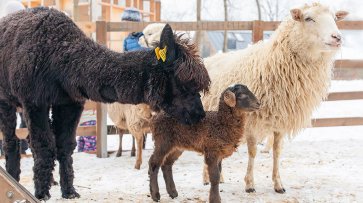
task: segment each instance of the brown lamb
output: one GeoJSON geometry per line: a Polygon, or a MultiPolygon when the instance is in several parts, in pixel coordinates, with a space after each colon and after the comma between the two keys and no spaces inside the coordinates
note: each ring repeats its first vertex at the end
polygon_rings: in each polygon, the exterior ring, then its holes
{"type": "Polygon", "coordinates": [[[244,85],[237,84],[226,89],[222,94],[220,98],[219,107],[219,111],[210,111],[206,113],[206,117],[199,123],[191,126],[180,124],[165,113],[161,113],[151,120],[151,129],[155,143],[155,148],[153,154],[150,158],[149,163],[150,189],[151,196],[154,201],[159,201],[160,197],[157,179],[159,169],[161,165],[167,191],[172,199],[178,196],[175,186],[172,174],[172,166],[184,150],[194,151],[203,154],[207,165],[210,176],[211,187],[209,197],[210,202],[220,202],[219,187],[221,164],[222,159],[230,156],[236,150],[243,135],[245,120],[245,115],[249,112],[255,111],[259,108],[260,104],[252,92],[244,85]]]}

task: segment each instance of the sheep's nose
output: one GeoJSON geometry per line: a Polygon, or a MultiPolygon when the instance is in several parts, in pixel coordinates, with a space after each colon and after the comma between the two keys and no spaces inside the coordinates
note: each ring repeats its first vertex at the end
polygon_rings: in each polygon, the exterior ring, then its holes
{"type": "Polygon", "coordinates": [[[341,37],[342,38],[340,34],[336,33],[334,34],[332,34],[331,37],[338,43],[342,42],[341,41],[341,37]]]}

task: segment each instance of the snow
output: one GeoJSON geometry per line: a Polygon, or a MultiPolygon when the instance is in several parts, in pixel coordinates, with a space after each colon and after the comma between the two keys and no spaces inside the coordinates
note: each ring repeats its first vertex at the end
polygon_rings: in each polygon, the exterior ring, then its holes
{"type": "MultiPolygon", "coordinates": [[[[282,181],[287,193],[282,195],[274,192],[271,178],[272,168],[272,155],[258,153],[255,164],[255,175],[256,193],[248,194],[243,191],[245,186],[243,178],[245,174],[248,157],[246,145],[241,146],[237,152],[223,162],[223,169],[226,182],[220,185],[222,202],[347,202],[360,202],[363,198],[363,126],[352,126],[350,127],[311,128],[305,130],[291,140],[286,140],[280,166],[280,170],[282,181]]],[[[149,193],[149,183],[147,163],[152,151],[153,145],[150,134],[148,138],[146,148],[143,152],[143,163],[140,170],[134,169],[135,157],[130,157],[131,141],[131,135],[125,135],[123,143],[124,151],[122,157],[116,158],[114,152],[109,158],[101,159],[92,154],[82,153],[73,154],[75,175],[74,185],[82,198],[74,200],[61,199],[60,186],[53,186],[51,190],[52,198],[47,202],[152,202],[149,193]]],[[[159,175],[159,183],[161,195],[161,202],[204,202],[208,200],[209,187],[202,184],[203,157],[193,152],[185,152],[175,164],[173,173],[179,197],[173,200],[167,195],[161,171],[159,175]]],[[[356,101],[324,102],[320,108],[314,113],[314,117],[324,117],[363,116],[362,100],[356,101]]],[[[33,158],[22,158],[21,163],[22,174],[20,183],[33,193],[34,189],[32,175],[33,158]]],[[[363,91],[363,80],[356,81],[333,81],[331,91],[363,91]]],[[[118,146],[118,136],[108,136],[108,150],[116,150],[118,146]]],[[[59,180],[58,167],[55,168],[55,179],[59,180]]],[[[1,158],[0,165],[4,168],[5,161],[1,158]]],[[[263,145],[258,145],[258,152],[262,149],[263,145]]]]}

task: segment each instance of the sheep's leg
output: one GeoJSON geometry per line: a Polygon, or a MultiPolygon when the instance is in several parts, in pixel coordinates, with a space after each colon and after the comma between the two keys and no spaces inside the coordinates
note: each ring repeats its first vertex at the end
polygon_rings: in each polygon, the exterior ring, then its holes
{"type": "MultiPolygon", "coordinates": [[[[208,185],[209,183],[209,178],[208,167],[205,163],[204,165],[203,172],[203,183],[204,185],[208,185]]],[[[224,183],[224,176],[222,170],[222,166],[220,166],[220,183],[224,183]]]]}
{"type": "Polygon", "coordinates": [[[122,142],[124,131],[123,129],[118,128],[119,136],[119,147],[117,152],[116,157],[118,157],[122,156],[122,142]]]}
{"type": "Polygon", "coordinates": [[[135,151],[136,153],[135,142],[135,138],[136,137],[132,136],[132,143],[131,156],[133,157],[136,155],[135,151]]]}
{"type": "Polygon", "coordinates": [[[140,167],[142,163],[142,154],[143,138],[144,138],[142,133],[137,133],[136,132],[135,137],[137,141],[137,159],[135,165],[135,169],[140,169],[140,167]]]}
{"type": "Polygon", "coordinates": [[[52,112],[53,122],[53,129],[55,133],[56,139],[57,154],[57,158],[59,162],[60,184],[62,193],[62,197],[68,199],[76,198],[80,197],[73,186],[74,173],[72,164],[73,164],[72,154],[77,144],[75,136],[78,124],[81,114],[83,110],[83,103],[74,103],[65,105],[53,106],[52,112]]]}
{"type": "Polygon", "coordinates": [[[266,145],[262,151],[261,149],[261,153],[269,153],[269,152],[273,146],[274,140],[274,136],[270,135],[272,136],[268,136],[267,140],[266,145]]]}
{"type": "Polygon", "coordinates": [[[3,134],[3,149],[5,154],[6,164],[5,163],[6,170],[16,181],[20,181],[20,157],[19,140],[15,134],[16,124],[16,108],[7,104],[8,103],[0,102],[0,128],[3,134]]]}
{"type": "Polygon", "coordinates": [[[176,150],[174,151],[168,155],[163,164],[161,167],[163,174],[164,179],[166,186],[167,191],[170,197],[174,199],[175,198],[178,196],[178,192],[177,192],[173,178],[172,169],[172,167],[175,161],[180,157],[183,152],[184,151],[176,150]]]}
{"type": "Polygon", "coordinates": [[[245,179],[246,186],[245,191],[248,193],[255,192],[254,183],[253,171],[254,167],[254,161],[256,154],[257,149],[257,145],[255,137],[252,135],[246,135],[247,142],[248,148],[249,159],[248,162],[247,172],[244,181],[245,179]]]}
{"type": "Polygon", "coordinates": [[[220,162],[217,156],[215,155],[210,154],[206,154],[205,157],[205,162],[208,166],[208,170],[211,186],[209,196],[209,202],[212,203],[219,203],[222,201],[221,200],[219,192],[219,187],[220,175],[219,164],[220,162]]]}
{"type": "Polygon", "coordinates": [[[143,144],[142,148],[145,149],[146,145],[147,135],[147,133],[144,133],[143,136],[143,144]]]}
{"type": "Polygon", "coordinates": [[[161,144],[155,143],[155,149],[149,160],[149,170],[148,172],[150,180],[150,191],[152,198],[155,202],[160,200],[160,196],[158,184],[158,173],[164,159],[167,155],[170,152],[171,148],[168,144],[161,144]]]}
{"type": "Polygon", "coordinates": [[[220,179],[219,183],[224,183],[224,178],[222,170],[222,161],[220,161],[218,167],[219,167],[220,175],[220,179]]]}
{"type": "Polygon", "coordinates": [[[273,154],[273,170],[272,177],[274,184],[274,188],[277,193],[285,193],[286,191],[283,187],[281,181],[279,171],[279,161],[280,155],[282,148],[283,140],[283,136],[282,134],[278,132],[274,132],[273,154]]]}
{"type": "Polygon", "coordinates": [[[51,186],[52,180],[52,173],[55,164],[56,148],[53,132],[51,130],[49,123],[49,107],[41,107],[35,106],[31,104],[26,103],[23,105],[24,109],[24,115],[29,129],[30,145],[32,149],[34,160],[34,165],[33,169],[34,173],[35,195],[38,199],[46,200],[51,197],[49,191],[51,186]]]}

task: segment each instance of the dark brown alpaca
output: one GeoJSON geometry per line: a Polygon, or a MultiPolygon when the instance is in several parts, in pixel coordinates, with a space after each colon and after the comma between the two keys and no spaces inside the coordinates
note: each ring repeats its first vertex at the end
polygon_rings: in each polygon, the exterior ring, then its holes
{"type": "Polygon", "coordinates": [[[18,139],[15,135],[16,121],[16,107],[23,108],[30,136],[30,143],[34,156],[34,169],[35,196],[40,199],[49,199],[52,173],[55,159],[59,161],[62,197],[67,198],[79,197],[73,186],[74,175],[71,156],[76,145],[75,133],[85,101],[89,99],[94,101],[110,103],[115,102],[135,104],[142,103],[149,104],[153,110],[163,110],[179,121],[188,124],[192,124],[201,120],[205,115],[200,99],[199,91],[208,90],[210,79],[201,59],[196,53],[195,46],[188,41],[174,35],[169,25],[164,27],[158,47],[167,49],[165,62],[158,60],[153,49],[124,53],[118,53],[101,46],[85,36],[83,32],[76,26],[70,18],[57,10],[44,8],[25,9],[0,19],[0,129],[4,135],[4,149],[6,156],[6,169],[16,180],[20,180],[20,159],[18,139]],[[50,108],[52,109],[52,120],[48,119],[50,108]]]}
{"type": "Polygon", "coordinates": [[[184,150],[194,151],[204,154],[205,162],[208,166],[210,177],[211,186],[209,200],[214,203],[220,202],[219,187],[221,164],[222,159],[231,155],[236,149],[243,134],[246,113],[257,110],[260,104],[255,97],[246,86],[240,85],[236,85],[226,89],[221,96],[219,104],[219,110],[207,112],[205,117],[200,123],[189,126],[179,124],[177,121],[164,114],[159,114],[152,121],[151,129],[155,142],[155,147],[154,152],[149,161],[150,190],[153,201],[160,201],[160,196],[157,178],[160,165],[162,170],[166,186],[167,191],[172,199],[178,196],[173,179],[172,172],[172,166],[184,150]]]}

